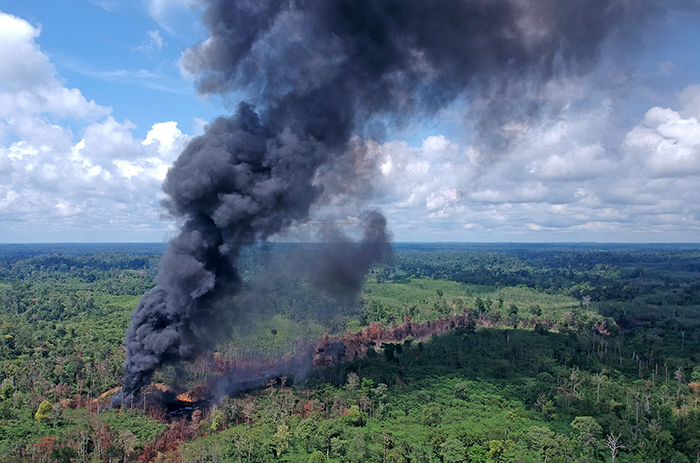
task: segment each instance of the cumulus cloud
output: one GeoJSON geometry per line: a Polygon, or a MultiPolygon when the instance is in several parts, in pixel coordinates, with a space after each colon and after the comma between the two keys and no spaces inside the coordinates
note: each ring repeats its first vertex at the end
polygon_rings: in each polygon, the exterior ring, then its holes
{"type": "MultiPolygon", "coordinates": [[[[684,117],[677,111],[668,108],[654,107],[647,112],[641,124],[633,128],[626,136],[624,144],[631,162],[641,164],[651,177],[680,177],[700,174],[700,124],[695,116],[684,117]]],[[[690,99],[697,96],[692,89],[681,95],[690,99]]]]}
{"type": "Polygon", "coordinates": [[[107,114],[109,110],[85,99],[79,90],[64,88],[56,78],[56,71],[34,40],[40,33],[40,29],[17,17],[0,12],[0,117],[6,120],[12,120],[14,115],[23,115],[41,113],[52,113],[59,117],[94,118],[107,114]]]}
{"type": "MultiPolygon", "coordinates": [[[[691,86],[679,93],[678,111],[668,108],[651,108],[636,127],[606,140],[606,133],[613,129],[614,109],[611,101],[603,100],[593,109],[566,109],[558,116],[511,127],[513,142],[508,152],[496,161],[473,146],[460,146],[441,135],[426,137],[420,146],[412,147],[402,140],[382,144],[367,140],[354,142],[371,153],[372,162],[364,176],[371,187],[371,203],[383,208],[397,236],[405,240],[423,240],[427,237],[438,240],[500,240],[535,239],[540,232],[546,240],[694,241],[700,228],[697,183],[700,172],[700,125],[695,114],[700,111],[700,86],[691,86]]],[[[339,207],[335,212],[342,216],[348,212],[339,207]]],[[[343,203],[337,197],[334,204],[343,203]]]]}
{"type": "Polygon", "coordinates": [[[691,116],[700,117],[700,84],[696,84],[686,87],[679,95],[679,99],[681,108],[680,111],[681,115],[687,117],[691,116]]]}
{"type": "MultiPolygon", "coordinates": [[[[462,138],[459,144],[438,132],[425,137],[416,147],[401,140],[384,143],[356,138],[350,143],[359,155],[342,157],[355,182],[334,182],[323,176],[343,174],[342,165],[318,174],[319,185],[342,185],[342,190],[327,189],[314,218],[352,223],[359,209],[376,206],[386,213],[397,240],[537,240],[540,233],[545,240],[696,241],[700,227],[700,206],[697,193],[700,168],[700,83],[679,91],[676,105],[650,108],[631,129],[617,133],[614,103],[601,98],[594,108],[571,104],[589,91],[581,81],[570,81],[545,89],[550,99],[563,109],[554,117],[508,123],[500,127],[509,137],[508,151],[496,159],[462,138]]],[[[4,220],[0,240],[49,241],[60,235],[60,240],[161,239],[170,231],[161,220],[160,185],[169,167],[189,138],[174,121],[154,123],[143,140],[134,136],[135,124],[112,117],[110,109],[86,98],[79,90],[63,84],[50,60],[37,43],[41,28],[14,16],[0,13],[0,219],[4,220]]],[[[151,14],[166,21],[172,11],[192,6],[192,0],[150,1],[151,14]]],[[[133,75],[123,70],[101,78],[123,81],[129,79],[161,81],[157,75],[133,75]]],[[[193,131],[200,134],[207,122],[195,118],[193,131]]],[[[157,48],[163,45],[158,33],[148,36],[157,48]]],[[[464,123],[459,116],[451,124],[464,123]]]]}
{"type": "Polygon", "coordinates": [[[144,141],[133,136],[134,124],[127,120],[120,122],[110,115],[111,109],[85,99],[79,90],[65,87],[59,80],[49,59],[36,42],[40,29],[17,17],[0,12],[0,213],[5,224],[0,238],[6,241],[26,240],[37,241],[67,240],[70,233],[81,233],[82,240],[91,233],[101,232],[88,239],[127,239],[134,236],[133,229],[143,230],[147,239],[162,239],[166,229],[159,219],[161,211],[158,201],[160,186],[168,167],[188,138],[178,128],[174,121],[154,124],[144,141]],[[77,134],[70,127],[80,128],[77,134]]]}

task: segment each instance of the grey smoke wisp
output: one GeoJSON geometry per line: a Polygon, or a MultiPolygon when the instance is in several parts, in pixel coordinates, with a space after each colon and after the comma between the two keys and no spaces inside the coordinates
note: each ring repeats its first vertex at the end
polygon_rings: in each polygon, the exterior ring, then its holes
{"type": "MultiPolygon", "coordinates": [[[[398,124],[434,113],[460,97],[467,97],[483,114],[484,128],[499,126],[506,114],[528,114],[536,110],[536,101],[522,96],[534,94],[553,79],[590,72],[606,39],[638,22],[656,8],[652,0],[336,0],[205,0],[204,22],[212,36],[183,53],[182,66],[196,77],[200,94],[243,94],[248,102],[239,105],[234,115],[213,121],[204,134],[191,141],[169,171],[163,186],[167,211],[183,223],[180,234],[172,240],[162,260],[155,288],[143,296],[133,315],[126,336],[125,391],[138,391],[160,366],[196,358],[219,323],[220,302],[240,289],[242,282],[235,265],[242,247],[267,238],[309,218],[310,211],[325,189],[350,192],[355,178],[345,159],[350,138],[381,123],[398,124]],[[342,175],[328,175],[336,165],[345,170],[342,175]],[[324,186],[324,178],[340,184],[324,186]]],[[[365,215],[365,238],[361,244],[340,243],[319,266],[321,270],[314,282],[334,294],[342,296],[358,290],[362,275],[376,260],[386,257],[386,221],[378,212],[365,215]]]]}

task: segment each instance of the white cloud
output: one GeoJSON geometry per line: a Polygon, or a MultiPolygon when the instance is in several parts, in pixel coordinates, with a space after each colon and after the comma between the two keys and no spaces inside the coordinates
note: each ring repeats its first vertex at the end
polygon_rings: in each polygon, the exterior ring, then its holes
{"type": "Polygon", "coordinates": [[[161,91],[183,95],[194,95],[194,91],[186,84],[180,81],[174,79],[170,76],[160,71],[154,72],[146,69],[130,70],[124,69],[106,70],[97,70],[88,65],[72,60],[63,60],[63,66],[83,75],[102,80],[108,83],[116,83],[141,87],[161,91]]]}
{"type": "Polygon", "coordinates": [[[34,40],[40,33],[40,29],[17,17],[0,12],[0,118],[12,121],[16,115],[22,115],[49,112],[59,117],[94,118],[107,114],[110,110],[84,98],[79,90],[65,88],[56,78],[56,71],[34,40]]]}
{"type": "Polygon", "coordinates": [[[88,2],[98,6],[109,12],[113,12],[114,11],[118,8],[119,4],[120,3],[116,0],[87,0],[88,2]]]}
{"type": "MultiPolygon", "coordinates": [[[[692,85],[678,93],[678,103],[670,108],[652,107],[630,131],[616,133],[613,103],[602,99],[595,109],[570,103],[588,90],[581,81],[560,81],[542,90],[547,98],[563,109],[556,117],[506,124],[503,128],[512,143],[508,151],[497,156],[437,133],[426,137],[418,147],[399,140],[381,144],[372,141],[353,140],[362,155],[345,161],[360,181],[336,190],[328,187],[324,207],[339,220],[351,222],[353,207],[379,207],[386,213],[398,240],[509,240],[541,235],[548,240],[677,240],[696,241],[700,227],[700,206],[697,193],[700,169],[700,85],[692,85]]],[[[0,13],[0,218],[3,222],[0,240],[82,240],[92,232],[94,239],[159,239],[171,232],[161,221],[160,185],[169,167],[189,138],[174,121],[152,124],[144,140],[134,136],[135,124],[111,117],[111,109],[86,99],[78,89],[65,87],[50,60],[36,42],[42,29],[14,16],[0,13]]],[[[82,71],[106,80],[164,87],[169,85],[160,75],[143,71],[104,71],[82,71]]],[[[193,4],[190,0],[150,1],[151,14],[165,23],[176,12],[193,4]]],[[[195,118],[192,132],[201,133],[207,122],[195,118]]],[[[159,32],[148,37],[155,48],[163,46],[159,32]]],[[[462,122],[455,116],[452,125],[462,122]]]]}
{"type": "Polygon", "coordinates": [[[11,15],[0,13],[0,41],[3,45],[0,49],[0,81],[4,90],[11,89],[18,89],[25,86],[39,86],[44,85],[52,78],[53,70],[46,56],[39,52],[39,48],[33,40],[40,34],[40,28],[33,27],[29,23],[11,15]]]}
{"type": "Polygon", "coordinates": [[[684,90],[680,92],[678,97],[680,104],[680,114],[686,117],[693,116],[700,118],[700,84],[696,84],[686,87],[684,90]]]}
{"type": "Polygon", "coordinates": [[[631,164],[641,164],[651,177],[680,177],[700,174],[700,124],[695,116],[682,117],[680,113],[669,108],[654,107],[647,112],[641,124],[633,128],[627,135],[624,142],[631,164]]]}
{"type": "Polygon", "coordinates": [[[111,109],[86,100],[79,90],[64,87],[57,78],[55,69],[36,43],[40,29],[17,17],[0,13],[0,125],[3,137],[0,141],[0,218],[4,224],[0,237],[1,241],[47,241],[81,239],[104,240],[117,239],[162,239],[167,233],[167,225],[161,222],[162,209],[158,203],[161,183],[169,166],[188,139],[173,121],[153,124],[145,140],[136,139],[133,134],[135,127],[129,120],[120,122],[110,115],[111,109]],[[140,230],[143,235],[134,235],[134,229],[140,230]]]}
{"type": "Polygon", "coordinates": [[[385,212],[396,235],[403,240],[516,240],[537,235],[547,240],[696,241],[700,227],[700,208],[697,187],[700,175],[700,126],[692,111],[699,112],[700,86],[692,86],[679,93],[678,109],[651,108],[639,125],[624,133],[615,133],[613,103],[604,100],[595,108],[584,111],[568,108],[556,117],[510,127],[514,140],[510,150],[495,158],[471,146],[461,147],[441,135],[426,137],[421,147],[410,147],[405,142],[393,141],[381,145],[371,141],[364,141],[376,163],[372,204],[385,212]]]}
{"type": "Polygon", "coordinates": [[[153,54],[159,51],[163,48],[164,43],[159,31],[157,30],[148,30],[148,38],[140,46],[133,48],[138,51],[139,51],[148,55],[153,54]]]}
{"type": "Polygon", "coordinates": [[[188,10],[196,6],[200,3],[198,0],[148,0],[148,11],[151,16],[161,28],[171,33],[175,33],[171,23],[174,17],[184,10],[188,10]]]}
{"type": "Polygon", "coordinates": [[[201,118],[197,117],[196,116],[193,120],[193,134],[196,136],[202,135],[205,131],[209,124],[207,121],[201,118]]]}
{"type": "Polygon", "coordinates": [[[470,162],[464,162],[464,157],[458,145],[448,140],[442,135],[427,137],[420,148],[411,148],[404,142],[392,142],[382,145],[371,142],[377,152],[376,156],[381,160],[379,167],[381,174],[378,178],[379,190],[383,195],[382,202],[393,202],[397,207],[410,208],[420,208],[434,214],[440,211],[441,215],[447,213],[447,209],[461,198],[462,194],[463,181],[472,176],[474,167],[470,162]]]}
{"type": "Polygon", "coordinates": [[[601,144],[597,143],[592,145],[578,146],[574,145],[568,151],[561,154],[553,154],[548,157],[534,160],[530,163],[530,168],[529,173],[536,178],[550,180],[579,180],[595,178],[599,177],[614,168],[614,164],[608,159],[606,159],[606,153],[601,144]]]}
{"type": "Polygon", "coordinates": [[[174,145],[183,141],[183,134],[179,129],[176,122],[170,121],[171,122],[156,123],[148,133],[146,138],[143,142],[144,145],[148,145],[157,142],[158,144],[158,150],[161,155],[167,155],[168,153],[172,153],[174,148],[182,148],[174,145]]]}

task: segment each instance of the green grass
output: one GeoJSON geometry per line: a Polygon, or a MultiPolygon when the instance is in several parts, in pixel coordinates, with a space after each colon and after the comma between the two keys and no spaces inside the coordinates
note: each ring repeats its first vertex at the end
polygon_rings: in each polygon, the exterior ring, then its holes
{"type": "Polygon", "coordinates": [[[223,357],[233,359],[238,359],[262,355],[280,355],[286,353],[294,353],[295,346],[300,340],[319,339],[328,329],[314,322],[301,323],[280,314],[269,317],[256,317],[249,319],[247,325],[239,328],[231,339],[220,346],[219,350],[223,357]]]}
{"type": "Polygon", "coordinates": [[[501,314],[506,317],[511,304],[515,304],[520,310],[520,316],[524,316],[529,313],[529,308],[536,305],[540,306],[543,314],[547,314],[551,313],[551,318],[558,320],[566,312],[571,311],[575,312],[581,310],[581,303],[576,299],[569,296],[557,294],[548,294],[523,286],[505,287],[480,295],[481,299],[488,298],[495,301],[502,297],[504,301],[504,308],[501,314]]]}
{"type": "Polygon", "coordinates": [[[365,295],[380,299],[387,302],[403,304],[410,304],[427,299],[434,300],[438,297],[436,292],[439,290],[443,292],[443,297],[468,297],[471,293],[469,286],[462,283],[441,280],[421,279],[413,279],[409,280],[405,280],[399,283],[375,283],[367,284],[365,288],[365,295]]]}
{"type": "MultiPolygon", "coordinates": [[[[538,305],[544,317],[559,320],[565,312],[587,312],[581,306],[581,302],[572,297],[559,294],[548,294],[525,286],[503,287],[472,285],[442,280],[422,279],[409,279],[398,282],[384,283],[368,283],[365,287],[363,298],[366,305],[374,301],[401,314],[407,308],[414,307],[418,309],[418,315],[413,318],[418,321],[433,320],[438,316],[434,309],[436,303],[443,299],[453,313],[460,312],[458,307],[460,300],[464,308],[475,308],[479,297],[489,308],[489,300],[492,310],[497,310],[499,299],[503,298],[503,306],[500,312],[501,316],[507,317],[512,303],[519,308],[519,317],[524,318],[531,316],[530,308],[538,305]]],[[[595,315],[592,310],[589,315],[595,315]]]]}
{"type": "Polygon", "coordinates": [[[142,295],[126,295],[118,296],[97,292],[93,293],[93,298],[95,302],[95,306],[98,307],[105,305],[124,310],[128,310],[130,313],[136,307],[142,295]]]}

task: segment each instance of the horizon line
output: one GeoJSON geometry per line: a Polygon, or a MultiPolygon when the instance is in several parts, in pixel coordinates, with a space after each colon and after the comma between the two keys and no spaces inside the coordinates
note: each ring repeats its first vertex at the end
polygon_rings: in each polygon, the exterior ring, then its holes
{"type": "MultiPolygon", "coordinates": [[[[684,241],[650,241],[646,242],[640,241],[534,241],[390,241],[388,244],[488,244],[523,244],[527,245],[550,244],[593,244],[598,245],[602,244],[611,245],[688,245],[700,246],[700,242],[684,241]]],[[[43,245],[83,245],[87,244],[100,245],[168,245],[170,241],[67,241],[45,242],[36,241],[38,242],[0,242],[0,246],[43,245]]],[[[342,242],[302,241],[255,241],[243,244],[247,246],[259,244],[325,244],[344,243],[342,242]]]]}

